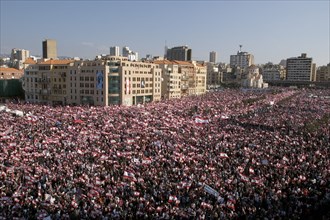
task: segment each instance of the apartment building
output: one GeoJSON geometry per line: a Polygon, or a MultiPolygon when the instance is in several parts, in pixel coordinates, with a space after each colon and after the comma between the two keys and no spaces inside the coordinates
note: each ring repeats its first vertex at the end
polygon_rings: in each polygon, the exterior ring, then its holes
{"type": "Polygon", "coordinates": [[[162,71],[162,80],[161,95],[162,99],[166,99],[181,98],[181,83],[182,75],[179,71],[179,65],[171,61],[167,60],[155,60],[154,63],[159,65],[162,71]]]}
{"type": "Polygon", "coordinates": [[[180,61],[191,61],[192,59],[192,50],[186,46],[177,46],[179,47],[175,47],[168,49],[167,48],[166,55],[167,59],[173,61],[175,60],[180,61]]]}
{"type": "Polygon", "coordinates": [[[72,65],[74,61],[72,60],[43,60],[38,63],[29,65],[25,70],[24,76],[24,80],[25,100],[32,103],[49,104],[55,105],[62,104],[69,104],[67,100],[68,95],[67,90],[67,71],[70,65],[72,65]]]}
{"type": "Polygon", "coordinates": [[[323,82],[330,81],[330,63],[326,66],[322,66],[318,67],[317,71],[316,72],[316,81],[323,82]]]}
{"type": "Polygon", "coordinates": [[[49,39],[47,39],[43,41],[42,44],[43,58],[46,59],[56,59],[57,57],[57,42],[55,40],[49,39]]]}
{"type": "Polygon", "coordinates": [[[219,69],[218,65],[213,62],[210,62],[206,64],[207,68],[207,84],[208,86],[215,85],[219,85],[222,81],[222,75],[219,69]]]}
{"type": "Polygon", "coordinates": [[[13,48],[11,54],[10,61],[13,67],[17,69],[23,69],[23,64],[30,55],[30,54],[29,50],[13,48]]]}
{"type": "Polygon", "coordinates": [[[312,58],[307,57],[307,53],[302,53],[301,56],[287,59],[286,68],[287,73],[286,74],[286,79],[292,81],[313,81],[313,77],[314,79],[316,74],[316,69],[314,64],[313,66],[312,58]]]}
{"type": "Polygon", "coordinates": [[[211,51],[209,55],[209,62],[214,63],[218,62],[217,61],[217,52],[213,51],[211,51]]]}
{"type": "Polygon", "coordinates": [[[285,77],[286,72],[284,67],[280,65],[277,65],[272,63],[268,63],[264,65],[262,70],[263,80],[266,82],[268,82],[280,80],[284,79],[285,77]]]}
{"type": "Polygon", "coordinates": [[[254,64],[254,56],[251,54],[250,54],[247,52],[238,51],[236,55],[231,55],[230,58],[230,66],[231,68],[238,67],[241,69],[247,68],[248,67],[254,64]]]}
{"type": "Polygon", "coordinates": [[[117,46],[112,46],[114,47],[110,47],[110,56],[119,56],[120,54],[119,53],[119,49],[121,49],[117,46]]]}
{"type": "Polygon", "coordinates": [[[25,80],[26,101],[34,103],[39,103],[55,105],[63,105],[67,104],[78,105],[84,104],[105,106],[110,105],[132,105],[161,100],[161,70],[158,65],[150,63],[134,62],[129,61],[127,57],[106,56],[93,60],[81,60],[77,61],[71,60],[48,60],[29,66],[25,71],[24,82],[25,80]]]}
{"type": "Polygon", "coordinates": [[[197,63],[193,61],[194,66],[196,70],[195,85],[195,90],[192,94],[200,95],[205,93],[206,91],[207,82],[206,77],[207,73],[207,69],[205,65],[197,63]]]}
{"type": "Polygon", "coordinates": [[[188,62],[190,61],[172,61],[176,64],[179,65],[179,73],[181,73],[181,96],[192,95],[197,95],[204,94],[206,91],[206,75],[207,71],[206,66],[205,66],[194,61],[188,62]]]}

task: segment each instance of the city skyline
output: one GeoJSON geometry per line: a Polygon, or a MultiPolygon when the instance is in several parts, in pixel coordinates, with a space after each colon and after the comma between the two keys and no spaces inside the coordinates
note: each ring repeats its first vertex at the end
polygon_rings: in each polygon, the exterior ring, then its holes
{"type": "Polygon", "coordinates": [[[298,56],[302,53],[306,53],[319,66],[329,64],[329,9],[330,3],[326,1],[269,1],[265,2],[255,1],[164,1],[155,2],[145,1],[48,1],[0,1],[0,54],[9,54],[14,47],[29,50],[31,55],[42,55],[42,41],[46,39],[56,39],[58,55],[91,59],[100,54],[108,54],[111,46],[128,47],[139,53],[140,59],[148,54],[156,56],[163,56],[165,46],[172,47],[187,45],[192,51],[192,60],[208,60],[210,51],[216,51],[218,55],[217,61],[229,63],[230,55],[236,54],[239,49],[239,44],[243,45],[242,50],[254,55],[256,65],[269,62],[278,63],[283,59],[298,56]]]}

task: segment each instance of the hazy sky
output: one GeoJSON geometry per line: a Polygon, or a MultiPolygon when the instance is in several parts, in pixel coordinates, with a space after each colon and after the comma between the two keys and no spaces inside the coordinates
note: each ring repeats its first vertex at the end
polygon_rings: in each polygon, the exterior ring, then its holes
{"type": "Polygon", "coordinates": [[[295,0],[287,1],[180,1],[113,1],[109,0],[97,1],[64,1],[56,0],[34,1],[0,0],[0,53],[10,53],[12,48],[20,48],[30,50],[31,55],[42,55],[42,41],[47,38],[57,40],[58,56],[76,56],[84,58],[92,58],[100,54],[108,54],[110,46],[129,46],[131,50],[138,52],[140,58],[148,54],[163,56],[165,43],[170,47],[188,45],[192,50],[193,60],[209,60],[209,51],[217,51],[219,62],[229,62],[230,55],[236,54],[240,44],[244,45],[242,50],[252,53],[255,58],[255,63],[259,64],[268,62],[279,63],[281,59],[298,56],[302,53],[307,53],[307,57],[312,57],[318,66],[329,63],[330,19],[330,4],[328,0],[320,1],[299,1],[295,0]]]}

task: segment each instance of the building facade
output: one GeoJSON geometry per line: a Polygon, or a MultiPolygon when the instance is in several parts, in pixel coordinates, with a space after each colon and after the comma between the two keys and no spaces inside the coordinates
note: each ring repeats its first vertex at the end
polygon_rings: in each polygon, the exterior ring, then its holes
{"type": "Polygon", "coordinates": [[[13,68],[0,67],[0,103],[4,102],[8,99],[9,100],[13,98],[17,98],[22,99],[24,98],[24,92],[22,84],[22,79],[24,71],[13,68]]]}
{"type": "Polygon", "coordinates": [[[43,41],[42,44],[43,58],[46,59],[57,59],[57,42],[55,40],[49,39],[47,39],[43,41]]]}
{"type": "Polygon", "coordinates": [[[0,80],[17,79],[21,79],[23,77],[24,71],[22,70],[20,70],[13,68],[0,67],[0,80]]]}
{"type": "Polygon", "coordinates": [[[323,82],[325,82],[330,81],[330,63],[326,66],[321,66],[317,68],[316,75],[316,81],[323,82]]]}
{"type": "Polygon", "coordinates": [[[211,86],[218,85],[222,82],[222,75],[219,69],[219,66],[213,62],[210,62],[206,64],[207,68],[207,86],[211,86]]]}
{"type": "Polygon", "coordinates": [[[182,61],[191,61],[192,59],[192,50],[190,49],[186,46],[177,46],[179,47],[175,47],[168,49],[167,48],[166,57],[167,59],[173,61],[173,60],[182,61]]]}
{"type": "Polygon", "coordinates": [[[259,71],[259,67],[255,65],[252,65],[247,68],[246,69],[242,77],[241,84],[243,87],[250,88],[267,88],[268,86],[268,84],[263,82],[263,75],[261,75],[259,71]]]}
{"type": "Polygon", "coordinates": [[[209,58],[209,62],[214,63],[218,62],[217,61],[217,52],[213,51],[211,52],[210,53],[209,58]]]}
{"type": "Polygon", "coordinates": [[[112,46],[114,47],[110,47],[110,56],[120,56],[119,51],[120,48],[117,46],[112,46]]]}
{"type": "Polygon", "coordinates": [[[316,68],[315,70],[315,65],[313,66],[312,58],[308,58],[306,53],[302,53],[301,56],[294,58],[289,58],[287,59],[286,68],[287,73],[286,74],[286,80],[293,81],[313,81],[313,76],[317,75],[315,74],[316,68]]]}
{"type": "Polygon", "coordinates": [[[170,99],[181,98],[181,85],[182,75],[179,71],[179,65],[173,62],[174,61],[164,60],[158,60],[154,61],[154,63],[159,65],[159,66],[162,70],[162,74],[161,95],[162,99],[170,99]]]}
{"type": "Polygon", "coordinates": [[[127,57],[129,61],[138,61],[138,53],[136,52],[134,52],[127,47],[125,47],[127,46],[123,47],[122,51],[122,55],[123,57],[127,57]]]}
{"type": "Polygon", "coordinates": [[[254,56],[251,54],[250,54],[247,52],[238,51],[236,55],[231,55],[230,58],[230,67],[233,68],[237,68],[243,69],[248,67],[254,64],[254,56]]]}
{"type": "Polygon", "coordinates": [[[29,50],[22,49],[18,49],[14,48],[15,49],[12,49],[10,61],[12,66],[13,67],[17,69],[22,69],[24,68],[23,64],[25,61],[30,55],[29,50]]]}
{"type": "Polygon", "coordinates": [[[264,65],[262,71],[263,79],[265,82],[269,82],[274,81],[285,79],[285,74],[286,72],[284,67],[280,65],[277,65],[272,63],[268,63],[264,65]]]}
{"type": "Polygon", "coordinates": [[[179,66],[179,72],[181,75],[181,96],[194,95],[200,95],[205,93],[206,91],[206,80],[207,70],[206,66],[200,64],[195,61],[172,61],[179,66]]]}
{"type": "Polygon", "coordinates": [[[24,80],[25,100],[31,103],[50,104],[54,105],[63,104],[63,105],[68,104],[67,99],[68,95],[67,88],[67,71],[70,65],[72,65],[74,61],[72,60],[43,60],[38,63],[29,65],[25,70],[24,76],[24,80]]]}
{"type": "Polygon", "coordinates": [[[38,103],[56,105],[64,105],[68,104],[75,105],[97,105],[101,106],[114,105],[132,105],[161,100],[161,70],[158,65],[150,63],[132,62],[124,57],[106,56],[99,59],[85,61],[81,60],[76,61],[72,60],[49,60],[32,65],[26,69],[24,78],[25,86],[26,101],[34,103],[38,103]]]}

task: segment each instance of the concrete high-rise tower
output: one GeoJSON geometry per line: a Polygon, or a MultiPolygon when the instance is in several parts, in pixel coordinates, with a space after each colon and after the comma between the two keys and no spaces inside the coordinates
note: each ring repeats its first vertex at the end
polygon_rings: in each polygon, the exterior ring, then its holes
{"type": "Polygon", "coordinates": [[[55,40],[47,39],[42,42],[43,58],[48,59],[56,59],[57,57],[57,44],[55,40]]]}
{"type": "Polygon", "coordinates": [[[168,49],[167,50],[167,56],[166,56],[168,60],[188,61],[190,61],[192,60],[192,50],[186,46],[177,46],[179,47],[175,47],[168,49]]]}
{"type": "Polygon", "coordinates": [[[112,46],[114,47],[110,47],[110,56],[119,56],[119,47],[117,46],[112,46]]]}
{"type": "Polygon", "coordinates": [[[217,52],[213,51],[211,52],[210,53],[209,62],[214,63],[218,62],[217,61],[217,52]]]}

